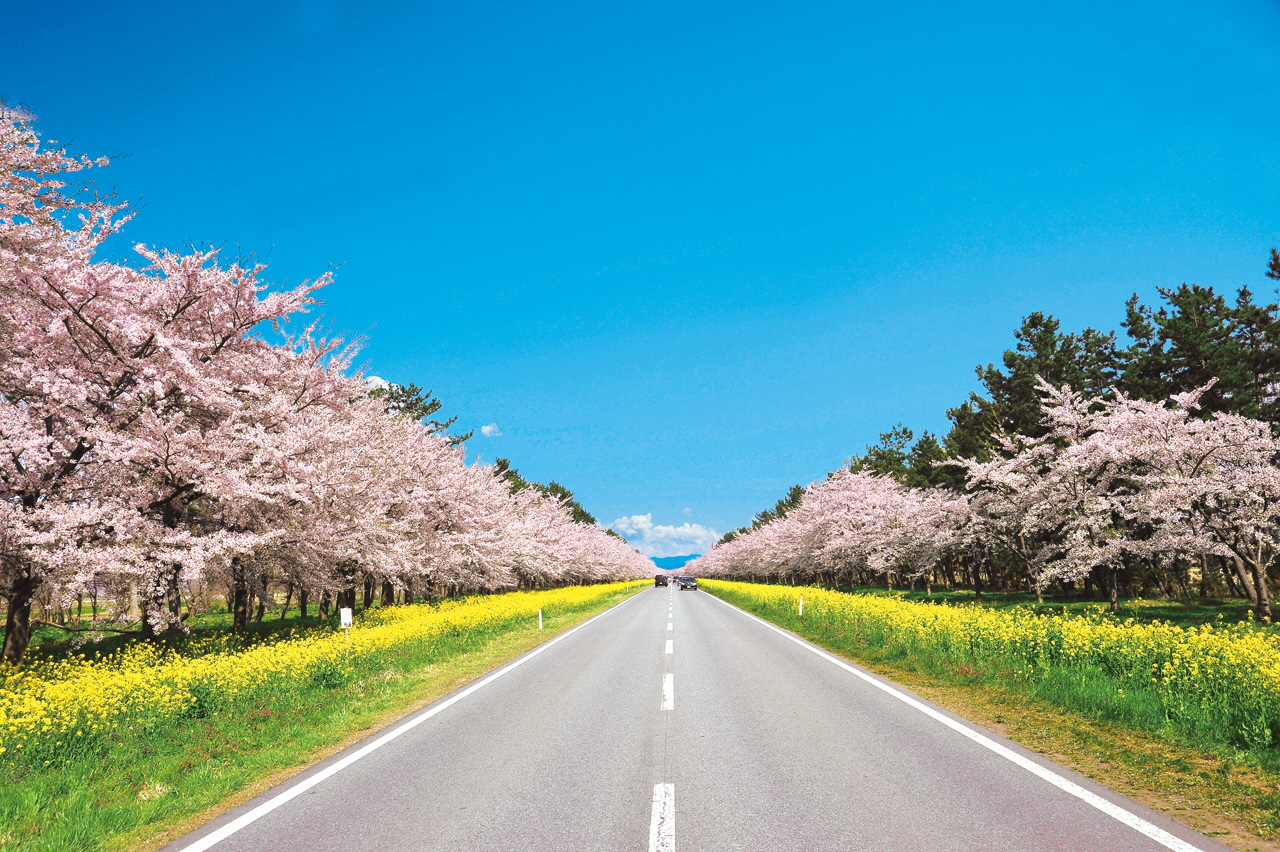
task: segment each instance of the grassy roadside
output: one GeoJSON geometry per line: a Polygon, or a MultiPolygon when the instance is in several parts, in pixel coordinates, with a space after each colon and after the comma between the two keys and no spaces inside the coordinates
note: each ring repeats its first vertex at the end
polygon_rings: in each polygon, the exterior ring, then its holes
{"type": "Polygon", "coordinates": [[[162,730],[136,736],[125,733],[109,757],[89,756],[40,771],[12,771],[0,777],[0,850],[40,852],[150,851],[291,775],[630,596],[624,591],[549,615],[541,632],[533,620],[526,625],[440,644],[430,659],[416,659],[408,666],[389,659],[384,669],[337,687],[309,689],[285,701],[266,702],[246,714],[222,714],[182,720],[162,730]]]}
{"type": "Polygon", "coordinates": [[[714,581],[702,587],[821,646],[901,684],[933,702],[1021,744],[1243,852],[1280,852],[1280,774],[1273,762],[1226,746],[1193,742],[1166,731],[1155,733],[1138,731],[1057,706],[1030,694],[1031,686],[993,682],[987,673],[947,660],[905,653],[893,648],[870,647],[854,635],[815,620],[782,615],[763,606],[752,606],[746,598],[725,594],[714,581]]]}

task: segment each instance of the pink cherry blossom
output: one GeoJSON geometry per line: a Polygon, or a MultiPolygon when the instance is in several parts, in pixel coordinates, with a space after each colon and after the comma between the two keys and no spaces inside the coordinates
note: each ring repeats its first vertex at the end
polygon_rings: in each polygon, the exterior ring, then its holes
{"type": "Polygon", "coordinates": [[[119,603],[132,591],[140,600],[145,632],[180,629],[179,590],[208,581],[232,589],[232,599],[270,579],[314,592],[353,595],[356,582],[388,583],[425,592],[486,591],[645,576],[652,563],[597,527],[574,523],[563,504],[524,491],[513,496],[491,466],[467,466],[461,449],[421,424],[386,412],[367,392],[351,365],[358,346],[320,336],[314,325],[293,330],[329,274],[286,290],[263,280],[264,266],[224,260],[216,249],[176,253],[137,245],[135,265],[95,260],[96,249],[128,219],[128,209],[71,188],[67,176],[103,164],[46,147],[22,115],[0,114],[0,454],[0,593],[8,600],[4,658],[18,663],[29,639],[31,598],[42,587],[62,601],[88,588],[111,588],[119,603]]]}

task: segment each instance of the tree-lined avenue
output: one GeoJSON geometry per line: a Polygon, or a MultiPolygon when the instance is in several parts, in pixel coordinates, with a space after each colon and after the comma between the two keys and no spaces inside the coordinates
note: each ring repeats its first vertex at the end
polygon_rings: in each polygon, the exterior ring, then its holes
{"type": "Polygon", "coordinates": [[[555,642],[537,649],[458,701],[456,692],[401,723],[413,728],[207,848],[200,841],[359,751],[382,733],[312,768],[167,847],[165,851],[348,848],[367,850],[794,850],[1134,850],[1225,850],[1223,846],[966,722],[964,727],[1055,773],[1169,836],[1163,845],[924,713],[813,651],[812,647],[710,596],[667,588],[642,592],[555,642]]]}

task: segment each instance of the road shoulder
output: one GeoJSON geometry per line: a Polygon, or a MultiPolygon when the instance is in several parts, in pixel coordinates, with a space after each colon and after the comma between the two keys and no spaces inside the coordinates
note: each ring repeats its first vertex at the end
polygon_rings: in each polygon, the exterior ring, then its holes
{"type": "MultiPolygon", "coordinates": [[[[998,687],[950,681],[930,673],[923,661],[900,657],[887,659],[868,648],[850,648],[814,630],[794,634],[838,657],[900,685],[950,713],[989,730],[1030,751],[1240,852],[1280,852],[1276,836],[1280,823],[1280,798],[1274,777],[1227,754],[1200,752],[1154,735],[1122,729],[998,687]]],[[[760,619],[764,615],[742,610],[760,619]]]]}

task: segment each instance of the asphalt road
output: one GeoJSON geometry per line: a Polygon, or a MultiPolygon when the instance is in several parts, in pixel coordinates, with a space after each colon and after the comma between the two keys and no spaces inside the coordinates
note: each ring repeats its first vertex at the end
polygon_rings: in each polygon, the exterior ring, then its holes
{"type": "Polygon", "coordinates": [[[1087,850],[1091,852],[1217,852],[1225,847],[848,664],[838,664],[809,645],[704,593],[657,587],[637,595],[580,627],[252,800],[165,848],[165,852],[448,850],[666,852],[875,850],[881,852],[1000,850],[1087,850]]]}

